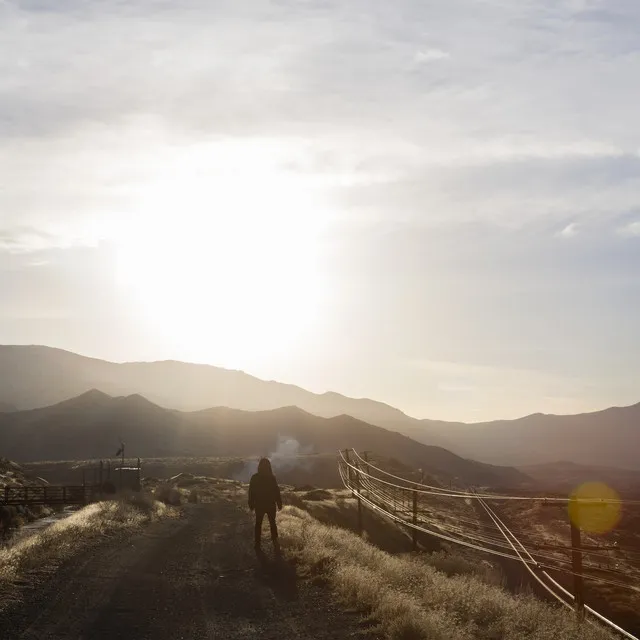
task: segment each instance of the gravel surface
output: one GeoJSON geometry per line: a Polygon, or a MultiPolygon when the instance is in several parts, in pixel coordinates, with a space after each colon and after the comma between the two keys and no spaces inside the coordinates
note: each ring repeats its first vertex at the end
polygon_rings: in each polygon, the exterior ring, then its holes
{"type": "MultiPolygon", "coordinates": [[[[343,610],[326,590],[298,577],[295,564],[285,557],[278,561],[267,552],[267,559],[260,561],[252,550],[252,524],[249,513],[233,499],[221,497],[211,503],[187,506],[185,518],[156,523],[126,541],[106,543],[83,558],[68,563],[52,575],[35,574],[24,586],[23,603],[0,619],[0,637],[12,640],[107,640],[180,640],[256,638],[286,640],[296,638],[332,639],[354,637],[369,640],[377,637],[364,626],[359,615],[343,610]]],[[[270,553],[270,542],[262,544],[270,553]]]]}

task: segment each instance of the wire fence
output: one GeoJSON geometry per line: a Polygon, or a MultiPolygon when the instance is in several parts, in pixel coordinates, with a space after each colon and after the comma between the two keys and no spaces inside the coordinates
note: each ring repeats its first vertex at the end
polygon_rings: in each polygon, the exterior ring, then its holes
{"type": "MultiPolygon", "coordinates": [[[[568,505],[572,498],[536,496],[501,495],[471,490],[462,490],[429,485],[395,475],[376,466],[366,457],[351,449],[338,454],[338,470],[343,483],[358,501],[358,522],[362,531],[362,507],[380,514],[411,530],[414,549],[418,547],[418,536],[425,534],[446,542],[522,563],[535,580],[555,599],[568,608],[576,609],[580,618],[585,613],[619,634],[632,640],[637,638],[589,607],[583,605],[581,591],[578,600],[549,573],[572,577],[578,585],[582,579],[640,594],[640,589],[633,575],[618,568],[621,560],[638,555],[638,549],[625,549],[618,546],[592,545],[584,548],[580,545],[553,545],[541,534],[524,525],[513,527],[507,525],[489,504],[495,502],[506,504],[516,501],[568,505]],[[584,560],[576,571],[575,560],[577,551],[584,560]]],[[[586,504],[605,507],[622,501],[585,498],[579,501],[586,504]]],[[[639,501],[624,501],[625,506],[639,506],[639,501]]]]}

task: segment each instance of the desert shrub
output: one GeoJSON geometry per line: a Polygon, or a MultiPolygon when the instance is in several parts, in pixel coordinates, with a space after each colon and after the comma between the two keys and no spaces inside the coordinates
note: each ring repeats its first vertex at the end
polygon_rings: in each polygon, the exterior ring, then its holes
{"type": "Polygon", "coordinates": [[[135,491],[131,491],[120,496],[120,503],[131,506],[138,511],[147,517],[151,518],[158,513],[158,504],[152,495],[148,493],[135,491]]]}
{"type": "Polygon", "coordinates": [[[290,491],[287,491],[282,493],[283,504],[290,505],[303,509],[305,508],[305,504],[303,500],[300,496],[295,493],[290,491]]]}
{"type": "Polygon", "coordinates": [[[195,489],[192,489],[189,494],[188,498],[188,502],[194,504],[199,502],[200,500],[199,492],[195,489]]]}
{"type": "Polygon", "coordinates": [[[154,492],[155,498],[165,504],[175,506],[179,506],[182,501],[182,497],[180,491],[168,483],[164,483],[157,486],[154,492]]]}
{"type": "Polygon", "coordinates": [[[19,526],[18,512],[15,506],[0,506],[0,539],[9,538],[13,530],[19,526]]]}
{"type": "Polygon", "coordinates": [[[330,492],[323,489],[316,489],[306,493],[303,497],[305,500],[312,501],[318,501],[329,500],[333,499],[333,495],[330,492]]]}
{"type": "Polygon", "coordinates": [[[476,561],[473,561],[455,553],[442,551],[426,554],[422,554],[416,558],[451,577],[452,576],[466,575],[475,576],[490,584],[494,584],[498,585],[502,583],[502,574],[490,565],[476,561]]]}

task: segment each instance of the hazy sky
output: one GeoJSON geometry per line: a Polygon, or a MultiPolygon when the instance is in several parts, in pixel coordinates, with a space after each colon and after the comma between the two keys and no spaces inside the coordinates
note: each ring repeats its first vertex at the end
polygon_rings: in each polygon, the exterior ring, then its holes
{"type": "Polygon", "coordinates": [[[44,343],[111,360],[180,359],[211,363],[307,387],[381,399],[419,417],[474,420],[542,412],[572,412],[640,401],[640,2],[636,0],[433,0],[168,1],[0,0],[0,343],[44,343]]]}

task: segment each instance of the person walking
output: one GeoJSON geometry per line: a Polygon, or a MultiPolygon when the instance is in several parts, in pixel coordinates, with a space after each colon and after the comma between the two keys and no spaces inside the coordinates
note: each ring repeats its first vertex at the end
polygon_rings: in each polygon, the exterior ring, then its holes
{"type": "Polygon", "coordinates": [[[279,512],[282,508],[282,503],[280,490],[272,470],[269,458],[262,458],[259,462],[257,472],[251,478],[249,486],[248,499],[249,510],[255,511],[255,538],[254,542],[256,551],[260,551],[263,518],[266,514],[269,521],[271,536],[275,552],[280,553],[276,520],[276,507],[279,512]]]}

